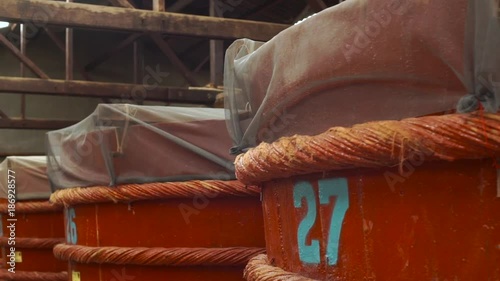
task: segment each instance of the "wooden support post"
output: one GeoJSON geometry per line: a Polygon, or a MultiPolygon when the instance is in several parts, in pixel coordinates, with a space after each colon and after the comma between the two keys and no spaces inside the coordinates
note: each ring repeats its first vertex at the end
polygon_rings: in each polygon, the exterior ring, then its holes
{"type": "MultiPolygon", "coordinates": [[[[66,80],[73,80],[74,63],[73,48],[73,29],[71,28],[66,28],[66,37],[65,52],[66,72],[66,80]]],[[[66,0],[66,3],[70,3],[74,1],[72,0],[66,0]]]]}
{"type": "Polygon", "coordinates": [[[50,77],[44,73],[38,66],[25,55],[22,54],[20,50],[9,41],[4,35],[0,33],[0,43],[4,44],[9,50],[10,51],[32,71],[39,77],[42,78],[47,79],[50,77]]]}
{"type": "MultiPolygon", "coordinates": [[[[20,24],[20,49],[21,55],[26,56],[26,44],[27,46],[26,37],[26,25],[24,24],[20,24]]],[[[25,72],[25,65],[21,60],[20,65],[20,76],[23,77],[26,75],[25,72]]]]}
{"type": "Polygon", "coordinates": [[[133,81],[134,79],[134,84],[141,84],[143,83],[142,79],[144,78],[144,58],[143,43],[138,40],[136,41],[135,41],[133,45],[134,49],[133,51],[134,74],[133,81]]]}
{"type": "Polygon", "coordinates": [[[165,4],[165,0],[153,0],[153,10],[156,11],[161,12],[165,12],[166,10],[165,4]]]}
{"type": "MultiPolygon", "coordinates": [[[[20,50],[22,55],[26,57],[26,48],[27,44],[26,31],[26,25],[21,23],[20,28],[20,50]]],[[[21,94],[21,118],[25,120],[26,114],[26,96],[25,94],[21,94]]],[[[25,77],[26,73],[25,72],[25,66],[23,62],[21,62],[20,65],[20,75],[21,77],[25,77]]]]}
{"type": "MultiPolygon", "coordinates": [[[[224,57],[223,40],[210,40],[210,84],[214,87],[223,85],[223,71],[224,57]]],[[[209,12],[210,16],[216,17],[216,0],[210,0],[209,7],[209,12]]]]}

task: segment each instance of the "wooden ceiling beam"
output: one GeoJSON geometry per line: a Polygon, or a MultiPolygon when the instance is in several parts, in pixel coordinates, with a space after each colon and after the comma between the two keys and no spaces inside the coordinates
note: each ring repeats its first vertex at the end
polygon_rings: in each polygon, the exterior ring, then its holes
{"type": "Polygon", "coordinates": [[[9,77],[0,77],[0,93],[18,93],[61,96],[83,97],[104,98],[131,100],[135,97],[145,100],[168,102],[211,105],[215,100],[215,96],[222,91],[206,88],[189,88],[173,87],[140,85],[134,84],[112,83],[84,81],[71,81],[48,79],[25,78],[9,77]]]}
{"type": "Polygon", "coordinates": [[[0,20],[11,22],[31,22],[39,24],[53,25],[67,27],[134,32],[150,32],[218,39],[229,39],[248,38],[261,41],[267,41],[289,26],[287,25],[243,20],[216,18],[207,16],[189,15],[176,13],[139,10],[75,3],[68,3],[40,0],[3,0],[0,9],[0,20]],[[45,12],[48,16],[39,16],[45,12]]]}

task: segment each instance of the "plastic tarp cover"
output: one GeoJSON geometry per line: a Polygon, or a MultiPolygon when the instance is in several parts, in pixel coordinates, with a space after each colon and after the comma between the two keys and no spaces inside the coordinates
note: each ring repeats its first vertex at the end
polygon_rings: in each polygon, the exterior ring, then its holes
{"type": "Polygon", "coordinates": [[[311,135],[320,133],[333,126],[348,126],[369,121],[395,119],[458,111],[471,111],[478,108],[478,99],[489,111],[497,111],[500,79],[499,22],[497,15],[498,0],[455,0],[349,0],[314,15],[285,30],[266,43],[243,39],[235,41],[226,52],[224,77],[226,117],[228,121],[228,127],[234,143],[233,153],[238,153],[261,142],[271,142],[281,137],[296,134],[311,135]]]}
{"type": "Polygon", "coordinates": [[[0,165],[0,198],[7,198],[9,193],[8,191],[9,181],[13,179],[12,185],[14,186],[15,195],[17,200],[25,200],[48,199],[51,194],[51,188],[46,171],[47,167],[47,156],[8,156],[0,165]],[[14,177],[9,178],[9,174],[14,177]]]}
{"type": "Polygon", "coordinates": [[[70,127],[47,133],[48,170],[49,178],[55,188],[65,188],[101,185],[113,185],[127,183],[139,183],[161,181],[180,181],[196,179],[234,179],[233,157],[228,153],[232,143],[227,131],[224,116],[224,109],[172,107],[160,106],[144,106],[125,104],[100,104],[92,114],[82,121],[70,127]]]}

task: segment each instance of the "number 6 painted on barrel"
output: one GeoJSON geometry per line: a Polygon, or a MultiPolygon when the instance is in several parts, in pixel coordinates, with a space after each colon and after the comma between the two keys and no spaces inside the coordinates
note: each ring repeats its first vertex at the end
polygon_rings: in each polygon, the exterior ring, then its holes
{"type": "Polygon", "coordinates": [[[67,234],[66,232],[67,238],[67,243],[70,244],[76,244],[77,242],[77,228],[76,224],[74,220],[76,216],[75,210],[73,208],[69,208],[67,211],[67,234]]]}
{"type": "MultiPolygon", "coordinates": [[[[326,247],[326,255],[328,265],[337,265],[339,242],[342,224],[346,212],[349,206],[348,191],[348,184],[346,178],[336,178],[334,179],[323,179],[318,182],[319,188],[319,201],[321,205],[329,205],[331,197],[337,197],[331,218],[328,234],[328,239],[326,247]]],[[[307,203],[307,213],[303,220],[300,222],[297,233],[299,257],[302,262],[308,264],[320,264],[320,254],[319,241],[315,239],[311,239],[311,245],[306,245],[306,238],[315,222],[317,214],[316,199],[312,185],[308,182],[303,181],[297,183],[294,187],[294,208],[302,208],[302,199],[305,198],[307,203]]]]}

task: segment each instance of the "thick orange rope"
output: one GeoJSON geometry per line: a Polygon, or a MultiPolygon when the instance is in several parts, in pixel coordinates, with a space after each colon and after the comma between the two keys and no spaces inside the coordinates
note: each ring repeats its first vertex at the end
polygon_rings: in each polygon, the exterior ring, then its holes
{"type": "Polygon", "coordinates": [[[237,178],[245,183],[257,183],[290,176],[361,167],[383,167],[400,165],[413,156],[423,156],[426,160],[438,160],[475,159],[496,157],[500,156],[500,115],[471,113],[473,114],[453,114],[441,116],[430,116],[406,119],[399,121],[386,121],[372,122],[356,125],[350,128],[335,127],[317,136],[297,136],[282,138],[271,144],[263,143],[244,154],[237,157],[235,164],[237,178]]]}
{"type": "MultiPolygon", "coordinates": [[[[28,249],[26,248],[41,249],[52,249],[55,245],[60,244],[65,242],[65,238],[24,238],[16,237],[15,240],[15,244],[16,248],[23,248],[28,249]]],[[[9,247],[9,246],[8,242],[10,240],[6,237],[0,237],[0,247],[9,247]]]]}
{"type": "MultiPolygon", "coordinates": [[[[27,214],[30,213],[40,213],[55,212],[62,211],[62,206],[57,206],[47,201],[37,202],[39,201],[31,202],[19,202],[19,201],[15,203],[15,210],[16,214],[19,213],[27,214]]],[[[8,203],[0,203],[0,213],[8,213],[8,203]]]]}
{"type": "Polygon", "coordinates": [[[86,246],[61,244],[54,247],[53,251],[56,258],[69,261],[85,264],[93,263],[98,264],[138,265],[155,266],[244,266],[252,257],[265,252],[265,248],[247,248],[243,247],[225,248],[147,248],[137,247],[133,248],[127,247],[88,247],[86,246]]]}
{"type": "Polygon", "coordinates": [[[247,265],[244,271],[244,278],[248,281],[307,281],[316,281],[315,279],[311,279],[300,275],[295,273],[288,272],[280,268],[272,266],[269,262],[267,255],[262,254],[252,258],[247,265]]]}
{"type": "Polygon", "coordinates": [[[0,269],[0,280],[28,281],[68,281],[68,276],[67,272],[52,273],[50,272],[38,272],[16,271],[14,274],[5,269],[0,269]]]}
{"type": "Polygon", "coordinates": [[[102,186],[86,188],[75,188],[60,190],[51,195],[50,201],[58,205],[64,205],[68,206],[80,204],[111,202],[128,202],[140,200],[166,199],[177,198],[191,198],[196,196],[221,197],[227,197],[232,196],[245,197],[250,196],[254,197],[259,196],[260,190],[256,187],[243,185],[240,181],[220,181],[213,180],[209,181],[168,182],[162,183],[127,184],[116,187],[106,187],[102,186]]]}

